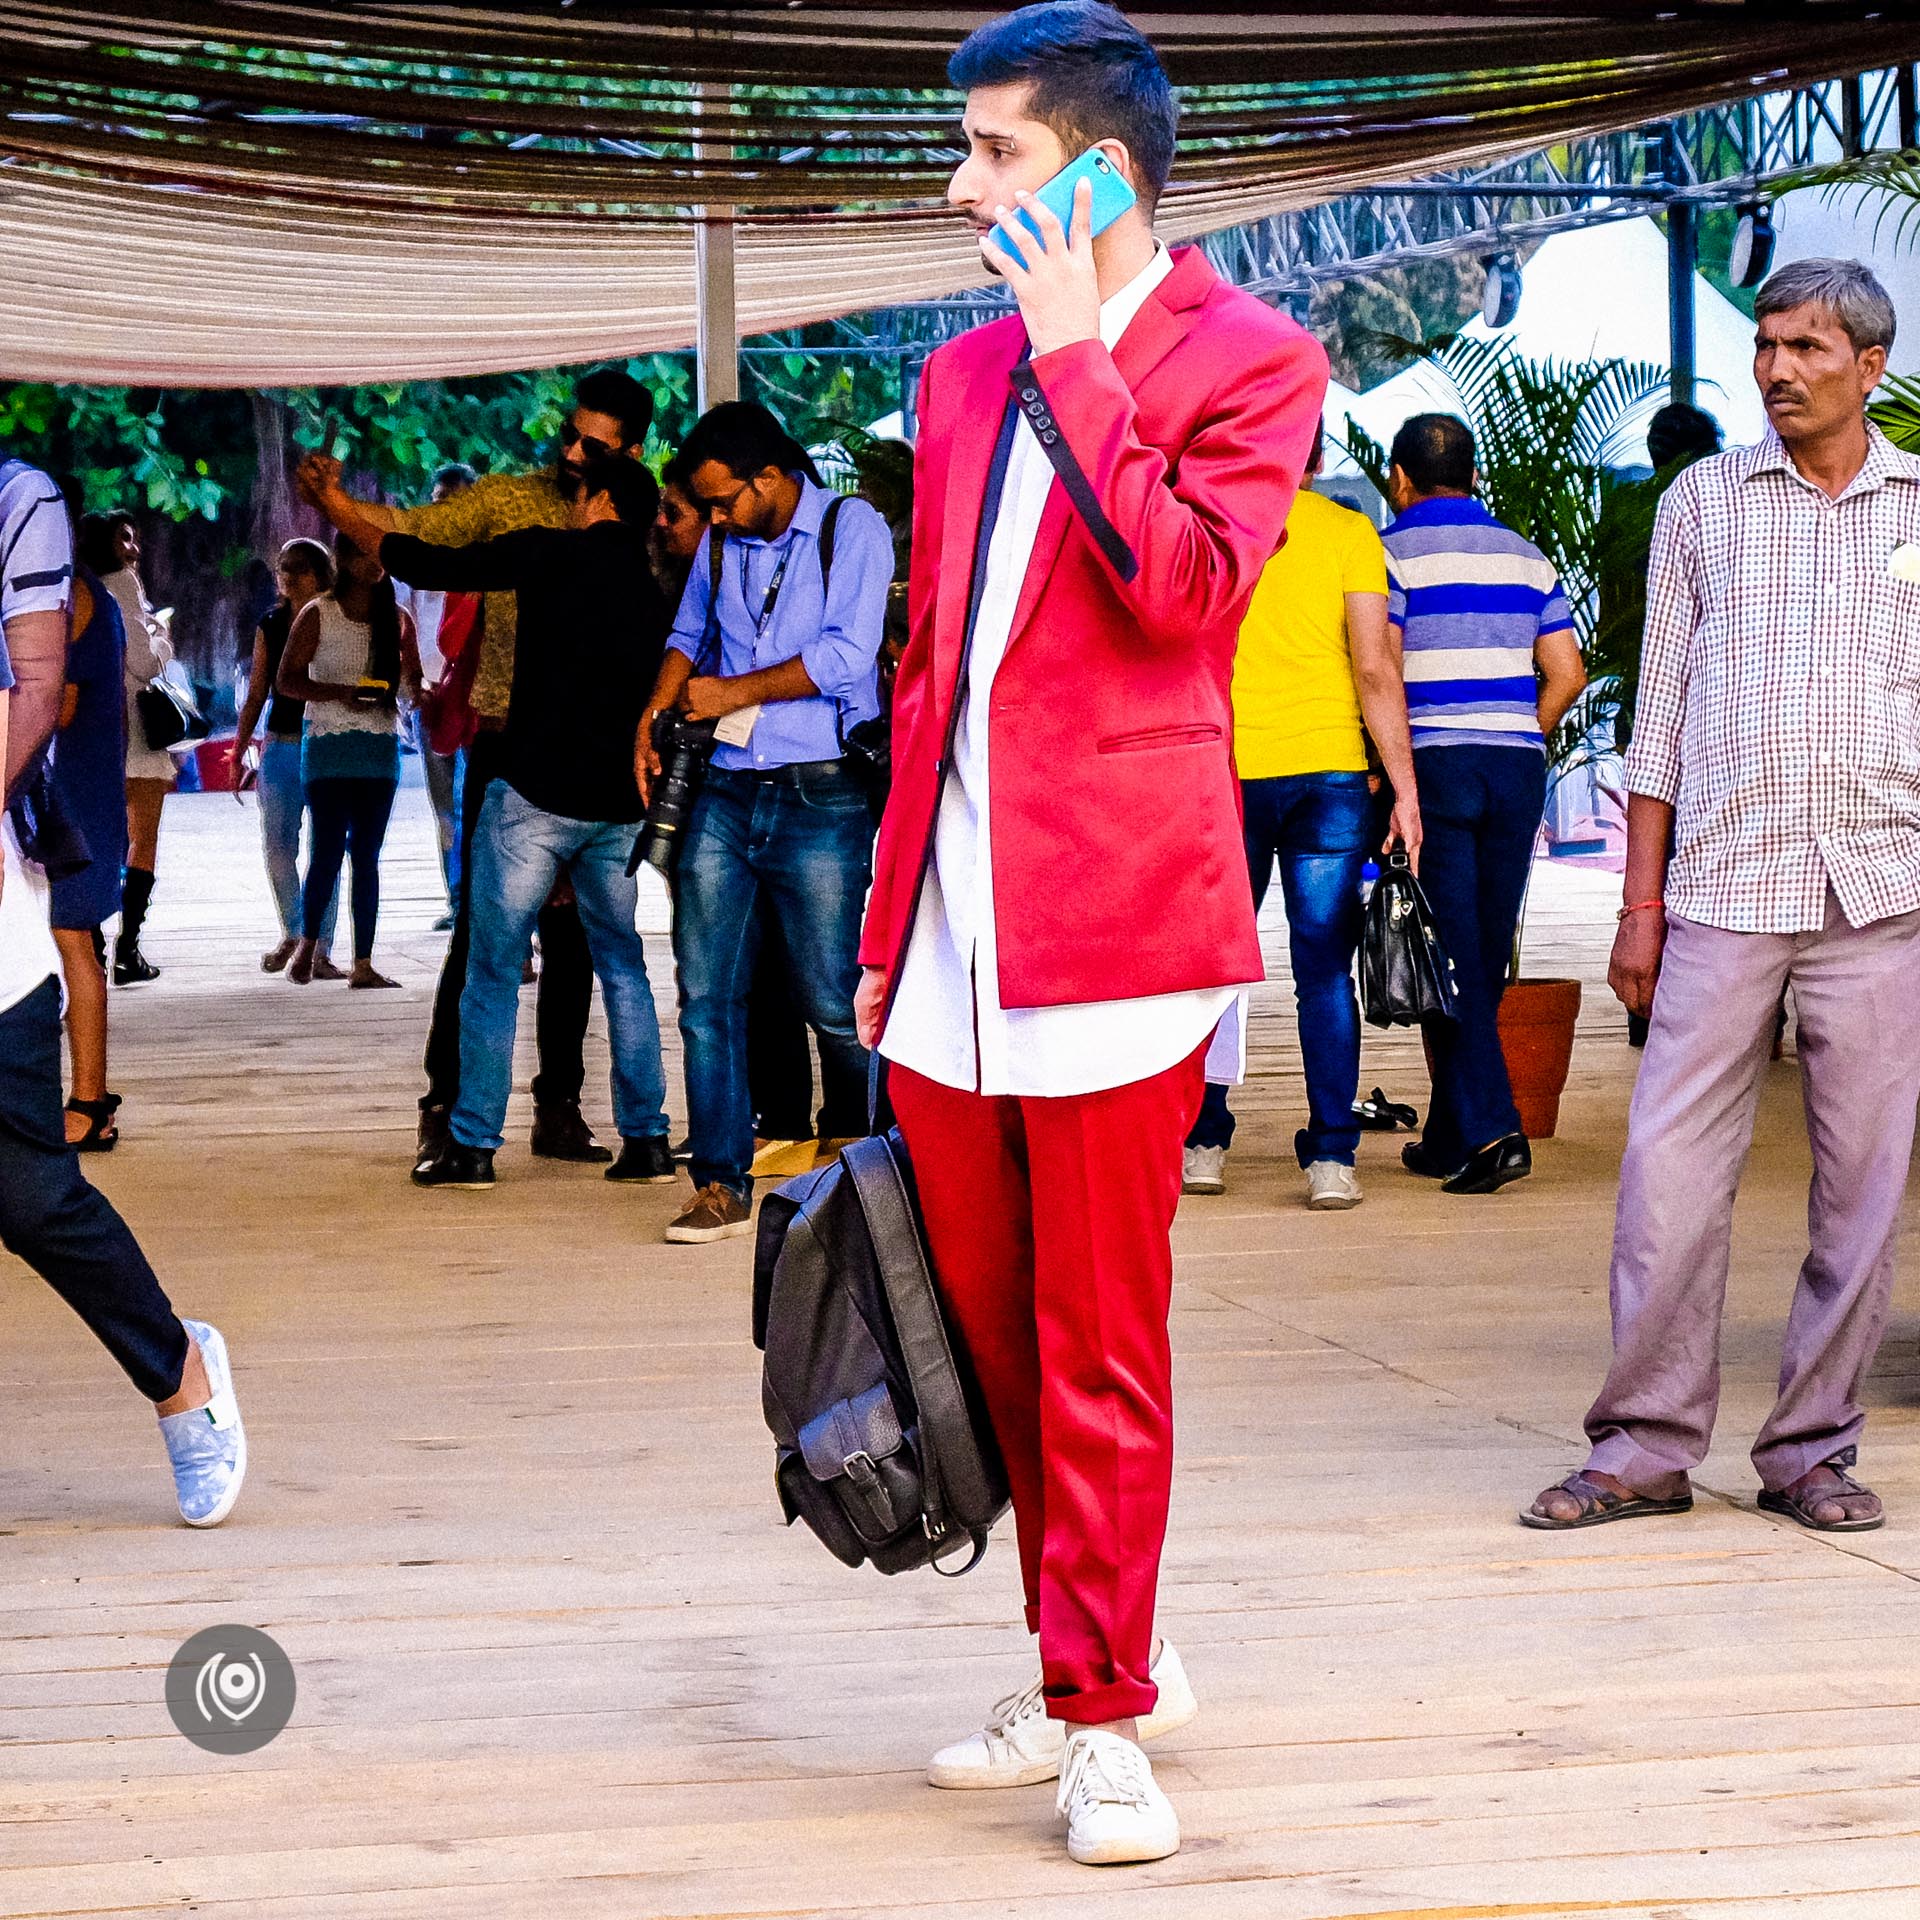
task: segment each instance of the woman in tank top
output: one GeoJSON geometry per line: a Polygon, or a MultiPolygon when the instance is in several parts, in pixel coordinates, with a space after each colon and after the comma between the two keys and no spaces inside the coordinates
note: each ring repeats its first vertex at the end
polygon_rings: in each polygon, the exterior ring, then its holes
{"type": "MultiPolygon", "coordinates": [[[[241,704],[232,752],[235,795],[241,792],[242,759],[254,741],[254,731],[264,711],[267,732],[259,747],[257,781],[264,861],[281,925],[281,939],[261,957],[262,970],[275,974],[289,964],[302,933],[302,891],[298,856],[307,803],[302,765],[303,704],[274,690],[292,623],[302,608],[334,584],[333,559],[323,543],[298,537],[281,548],[277,568],[281,599],[265,616],[255,635],[247,690],[241,704]]],[[[330,958],[338,900],[337,888],[329,900],[318,937],[314,965],[314,979],[345,978],[330,958]]]]}
{"type": "Polygon", "coordinates": [[[334,543],[336,585],[301,608],[292,626],[275,684],[281,695],[304,702],[303,770],[313,826],[313,845],[303,892],[301,938],[285,969],[288,980],[303,985],[313,980],[319,935],[345,859],[350,856],[354,959],[348,985],[357,989],[397,985],[373,969],[372,956],[379,904],[379,857],[399,778],[399,700],[414,701],[419,690],[419,666],[410,622],[397,606],[391,581],[375,560],[341,535],[334,543]]]}

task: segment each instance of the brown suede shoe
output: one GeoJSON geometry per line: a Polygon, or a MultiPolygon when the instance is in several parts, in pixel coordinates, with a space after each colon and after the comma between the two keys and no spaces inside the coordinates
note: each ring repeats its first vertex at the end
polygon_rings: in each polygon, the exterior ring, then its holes
{"type": "Polygon", "coordinates": [[[671,1243],[699,1243],[750,1234],[753,1228],[751,1205],[715,1181],[695,1193],[665,1229],[665,1239],[671,1243]]]}

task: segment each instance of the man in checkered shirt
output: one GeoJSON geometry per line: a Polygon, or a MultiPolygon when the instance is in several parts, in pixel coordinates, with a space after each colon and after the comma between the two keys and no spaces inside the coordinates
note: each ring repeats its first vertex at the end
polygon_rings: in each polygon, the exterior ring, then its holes
{"type": "Polygon", "coordinates": [[[1912,1009],[1920,968],[1920,460],[1896,450],[1863,413],[1895,334],[1895,312],[1882,286],[1858,263],[1808,259],[1778,271],[1758,293],[1755,371],[1771,426],[1758,445],[1699,462],[1672,484],[1655,525],[1639,704],[1626,769],[1629,803],[1625,896],[1608,979],[1629,1010],[1652,1018],[1631,1110],[1612,1258],[1613,1365],[1586,1422],[1590,1461],[1520,1516],[1530,1526],[1563,1528],[1688,1508],[1690,1473],[1708,1452],[1718,1394],[1718,1349],[1734,1201],[1784,991],[1793,988],[1812,1159],[1811,1240],[1786,1327],[1778,1398],[1752,1449],[1764,1507],[1820,1531],[1860,1531],[1883,1524],[1881,1500],[1850,1477],[1865,1419],[1858,1393],[1884,1331],[1920,1087],[1920,1024],[1912,1009]]]}

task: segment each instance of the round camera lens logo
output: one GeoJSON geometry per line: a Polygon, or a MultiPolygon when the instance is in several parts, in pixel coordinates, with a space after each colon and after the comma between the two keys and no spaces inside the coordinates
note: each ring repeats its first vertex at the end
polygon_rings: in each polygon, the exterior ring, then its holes
{"type": "Polygon", "coordinates": [[[196,1633],[178,1649],[167,1670],[164,1694],[170,1715],[179,1731],[201,1749],[220,1754],[241,1754],[259,1750],[287,1726],[297,1697],[293,1667],[281,1647],[267,1634],[242,1625],[219,1625],[196,1633]]]}

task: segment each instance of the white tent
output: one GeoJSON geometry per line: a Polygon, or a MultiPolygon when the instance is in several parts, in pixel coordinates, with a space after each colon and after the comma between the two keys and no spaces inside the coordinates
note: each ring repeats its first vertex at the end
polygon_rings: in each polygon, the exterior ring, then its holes
{"type": "MultiPolygon", "coordinates": [[[[1550,237],[1524,265],[1522,295],[1514,323],[1503,333],[1531,360],[1612,358],[1669,363],[1667,250],[1664,236],[1649,218],[1598,225],[1550,237]]],[[[1696,273],[1697,404],[1720,420],[1729,446],[1758,439],[1766,422],[1751,376],[1752,322],[1696,273]]],[[[1325,417],[1331,439],[1344,435],[1349,413],[1377,440],[1387,441],[1403,419],[1420,410],[1454,410],[1459,400],[1448,382],[1426,363],[1417,363],[1358,397],[1342,386],[1330,388],[1325,417]]],[[[1615,458],[1622,465],[1645,463],[1644,417],[1620,438],[1615,458]]],[[[1476,316],[1464,330],[1469,337],[1487,337],[1490,331],[1476,316]]],[[[1643,411],[1647,417],[1662,403],[1663,395],[1643,411]]]]}

